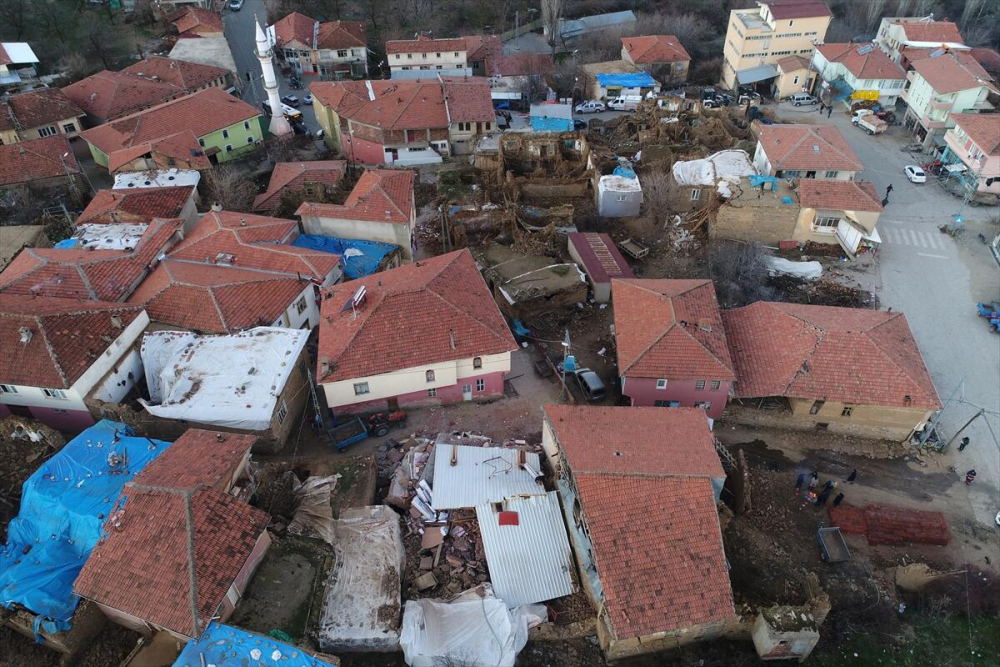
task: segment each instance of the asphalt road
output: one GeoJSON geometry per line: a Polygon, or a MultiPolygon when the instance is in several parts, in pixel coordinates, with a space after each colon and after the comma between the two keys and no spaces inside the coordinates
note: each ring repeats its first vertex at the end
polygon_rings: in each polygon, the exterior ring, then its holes
{"type": "MultiPolygon", "coordinates": [[[[260,65],[255,52],[255,15],[263,23],[266,14],[262,0],[245,0],[242,10],[236,13],[225,8],[223,16],[226,37],[244,85],[243,99],[259,108],[266,97],[263,87],[260,65]],[[247,71],[251,74],[249,82],[247,78],[247,71]]],[[[307,88],[311,77],[303,77],[303,90],[293,90],[282,76],[275,58],[275,72],[279,80],[281,97],[292,93],[301,101],[308,92],[307,88]]],[[[319,129],[312,106],[302,102],[299,108],[303,115],[306,127],[313,132],[319,129]]]]}
{"type": "Polygon", "coordinates": [[[972,444],[960,453],[955,440],[947,454],[960,477],[973,468],[978,476],[968,492],[977,521],[991,525],[1000,507],[1000,338],[991,332],[975,310],[976,302],[1000,299],[1000,274],[988,247],[977,239],[980,232],[991,238],[999,231],[988,219],[997,215],[996,207],[968,207],[963,211],[966,229],[957,239],[941,233],[937,226],[950,222],[961,206],[962,200],[950,194],[932,177],[924,184],[911,184],[903,174],[903,166],[929,161],[928,156],[901,151],[910,141],[902,125],[891,127],[885,135],[870,136],[852,125],[846,112],[835,112],[830,119],[813,111],[781,104],[777,110],[784,121],[834,125],[839,128],[866,168],[860,177],[873,183],[881,195],[891,183],[893,190],[877,227],[882,238],[877,271],[870,275],[871,288],[881,293],[882,307],[904,311],[944,407],[939,430],[947,440],[982,408],[986,411],[960,434],[969,437],[972,444]]]}

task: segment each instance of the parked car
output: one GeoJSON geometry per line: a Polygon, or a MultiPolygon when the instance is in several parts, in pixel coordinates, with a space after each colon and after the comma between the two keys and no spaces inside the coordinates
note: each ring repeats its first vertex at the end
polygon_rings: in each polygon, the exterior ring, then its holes
{"type": "Polygon", "coordinates": [[[311,105],[313,102],[313,98],[311,94],[312,93],[307,93],[303,98],[303,102],[306,104],[311,105]]]}
{"type": "Polygon", "coordinates": [[[820,101],[814,96],[802,93],[790,95],[787,100],[797,107],[804,105],[816,105],[820,101]]]}
{"type": "Polygon", "coordinates": [[[924,171],[920,166],[914,165],[908,165],[904,167],[904,173],[909,181],[912,183],[926,183],[926,175],[924,171]]]}
{"type": "Polygon", "coordinates": [[[718,91],[713,87],[706,87],[702,89],[702,100],[707,100],[712,99],[716,96],[718,91]]]}
{"type": "Polygon", "coordinates": [[[300,102],[298,98],[294,95],[286,95],[281,98],[281,102],[292,107],[296,108],[300,106],[300,102]]]}
{"type": "Polygon", "coordinates": [[[606,389],[604,383],[594,371],[588,368],[581,368],[572,373],[579,388],[587,402],[598,402],[604,399],[606,395],[606,389]]]}
{"type": "Polygon", "coordinates": [[[575,112],[580,114],[604,112],[608,109],[603,102],[594,100],[582,102],[575,107],[575,112]]]}
{"type": "Polygon", "coordinates": [[[880,118],[872,111],[868,109],[859,109],[853,113],[852,123],[865,131],[870,135],[882,133],[888,129],[888,123],[880,118]]]}
{"type": "Polygon", "coordinates": [[[588,128],[588,122],[584,120],[580,119],[573,119],[573,129],[580,131],[586,131],[588,128]]]}
{"type": "Polygon", "coordinates": [[[229,7],[231,11],[239,11],[243,8],[244,0],[230,0],[229,7]]]}

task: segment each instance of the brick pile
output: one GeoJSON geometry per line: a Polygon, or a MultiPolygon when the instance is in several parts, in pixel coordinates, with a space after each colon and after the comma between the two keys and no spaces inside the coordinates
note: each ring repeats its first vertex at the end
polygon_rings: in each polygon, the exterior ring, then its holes
{"type": "Polygon", "coordinates": [[[899,545],[914,543],[945,545],[950,542],[950,534],[946,519],[940,512],[931,512],[895,507],[883,507],[873,504],[865,508],[843,507],[831,508],[829,512],[832,524],[840,527],[843,532],[866,535],[870,545],[884,544],[899,545]]]}

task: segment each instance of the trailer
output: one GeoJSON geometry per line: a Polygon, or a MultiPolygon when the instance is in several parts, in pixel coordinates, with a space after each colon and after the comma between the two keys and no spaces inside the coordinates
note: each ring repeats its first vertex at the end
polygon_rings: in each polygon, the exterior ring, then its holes
{"type": "Polygon", "coordinates": [[[820,547],[822,558],[828,563],[835,563],[844,562],[850,560],[851,556],[848,546],[839,528],[840,527],[823,527],[822,525],[818,528],[816,536],[820,547]]]}
{"type": "Polygon", "coordinates": [[[640,242],[630,237],[625,240],[618,243],[619,248],[626,254],[634,259],[639,260],[649,254],[649,248],[640,242]]]}

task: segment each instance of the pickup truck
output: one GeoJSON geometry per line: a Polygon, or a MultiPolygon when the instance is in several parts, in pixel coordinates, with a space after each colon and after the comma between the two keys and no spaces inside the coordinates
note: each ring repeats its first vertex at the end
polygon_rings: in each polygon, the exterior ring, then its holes
{"type": "Polygon", "coordinates": [[[888,129],[888,123],[876,116],[874,112],[868,109],[860,109],[853,114],[852,123],[856,126],[864,130],[870,135],[872,135],[884,132],[888,129]]]}
{"type": "Polygon", "coordinates": [[[400,410],[387,415],[382,413],[373,414],[367,418],[358,417],[338,426],[327,427],[326,436],[328,443],[334,446],[338,451],[342,451],[351,445],[364,440],[370,436],[379,437],[385,436],[393,426],[402,425],[406,423],[406,414],[400,410]]]}
{"type": "Polygon", "coordinates": [[[606,111],[607,109],[606,105],[600,101],[591,100],[589,101],[582,102],[575,107],[575,112],[579,114],[592,113],[597,113],[606,111]]]}

